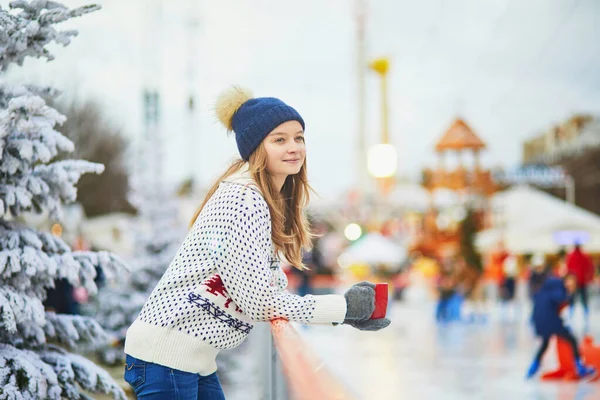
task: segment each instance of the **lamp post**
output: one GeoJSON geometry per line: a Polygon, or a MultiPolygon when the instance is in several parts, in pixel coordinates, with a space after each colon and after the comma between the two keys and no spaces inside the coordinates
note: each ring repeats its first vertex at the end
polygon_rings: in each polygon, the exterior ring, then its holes
{"type": "Polygon", "coordinates": [[[365,104],[366,94],[365,96],[366,64],[366,43],[365,39],[366,19],[366,0],[355,0],[356,18],[356,28],[357,82],[357,103],[358,113],[357,126],[358,130],[357,151],[357,183],[359,189],[367,190],[368,181],[369,179],[367,169],[366,132],[365,104]]]}
{"type": "Polygon", "coordinates": [[[389,143],[389,125],[388,102],[388,84],[387,77],[389,70],[389,60],[386,58],[380,58],[372,61],[368,66],[380,76],[381,90],[382,127],[380,144],[376,145],[369,150],[368,161],[368,168],[371,175],[378,180],[382,196],[386,196],[392,188],[397,169],[397,152],[394,146],[389,143]]]}

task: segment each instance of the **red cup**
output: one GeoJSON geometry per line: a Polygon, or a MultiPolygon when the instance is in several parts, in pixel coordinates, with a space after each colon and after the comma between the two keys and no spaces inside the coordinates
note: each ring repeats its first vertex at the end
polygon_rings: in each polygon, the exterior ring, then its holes
{"type": "Polygon", "coordinates": [[[388,283],[380,283],[376,284],[375,291],[375,309],[369,319],[380,319],[385,318],[387,309],[388,299],[388,283]]]}

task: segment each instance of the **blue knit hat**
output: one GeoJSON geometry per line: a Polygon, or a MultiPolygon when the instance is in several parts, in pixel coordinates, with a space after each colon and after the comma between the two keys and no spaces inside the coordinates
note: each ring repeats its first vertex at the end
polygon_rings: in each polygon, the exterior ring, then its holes
{"type": "Polygon", "coordinates": [[[248,91],[235,86],[219,96],[215,106],[218,117],[228,129],[234,131],[240,156],[247,161],[251,155],[269,133],[282,123],[295,120],[305,129],[305,122],[295,109],[276,98],[269,97],[253,98],[248,91]]]}

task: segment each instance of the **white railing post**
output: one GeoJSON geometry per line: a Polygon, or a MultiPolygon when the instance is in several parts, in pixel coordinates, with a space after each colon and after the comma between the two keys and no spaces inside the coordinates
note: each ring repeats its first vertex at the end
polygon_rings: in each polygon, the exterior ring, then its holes
{"type": "Polygon", "coordinates": [[[289,395],[286,377],[284,375],[282,365],[276,349],[273,337],[269,329],[269,335],[271,351],[271,391],[273,396],[273,400],[289,400],[289,395]]]}
{"type": "Polygon", "coordinates": [[[260,385],[262,389],[262,394],[261,398],[264,400],[288,400],[289,398],[287,382],[282,369],[281,363],[276,350],[270,327],[270,323],[260,323],[255,325],[256,333],[259,340],[259,344],[258,348],[260,356],[259,369],[260,385]]]}

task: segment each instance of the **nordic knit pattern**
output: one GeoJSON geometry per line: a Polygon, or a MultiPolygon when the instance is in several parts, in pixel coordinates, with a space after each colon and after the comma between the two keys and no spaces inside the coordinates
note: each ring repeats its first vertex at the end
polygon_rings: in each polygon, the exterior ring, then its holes
{"type": "Polygon", "coordinates": [[[137,319],[128,330],[124,352],[137,358],[185,371],[208,375],[216,370],[215,358],[219,350],[237,347],[247,336],[255,322],[269,320],[280,317],[307,324],[330,323],[342,323],[346,313],[346,301],[342,295],[306,296],[302,297],[286,292],[287,280],[281,268],[271,240],[271,223],[268,205],[245,171],[223,182],[205,206],[171,264],[150,296],[137,319]]]}

